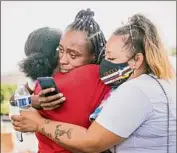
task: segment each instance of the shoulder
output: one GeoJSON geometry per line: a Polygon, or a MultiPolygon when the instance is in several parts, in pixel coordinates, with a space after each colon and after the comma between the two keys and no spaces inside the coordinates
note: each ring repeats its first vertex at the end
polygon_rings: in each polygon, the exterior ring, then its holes
{"type": "Polygon", "coordinates": [[[144,87],[145,88],[152,85],[153,80],[148,75],[144,74],[136,78],[129,80],[122,84],[119,88],[122,90],[131,90],[132,88],[134,89],[138,89],[144,91],[144,87]]]}
{"type": "Polygon", "coordinates": [[[90,64],[88,65],[84,65],[75,69],[70,72],[73,73],[79,73],[77,72],[86,73],[93,73],[91,72],[96,73],[100,72],[99,71],[99,65],[94,64],[90,64]]]}
{"type": "Polygon", "coordinates": [[[85,65],[74,69],[67,73],[56,73],[53,77],[56,83],[56,84],[60,84],[60,86],[65,86],[69,84],[71,85],[69,86],[80,86],[81,88],[86,86],[97,86],[97,81],[98,83],[100,79],[99,74],[99,66],[97,65],[92,64],[88,65],[85,65]]]}
{"type": "Polygon", "coordinates": [[[67,77],[71,76],[73,77],[76,76],[78,77],[83,76],[81,77],[89,75],[93,74],[91,75],[97,75],[98,77],[99,73],[99,65],[94,64],[90,64],[88,65],[84,65],[79,67],[72,70],[67,73],[61,73],[59,72],[54,74],[53,77],[65,77],[69,76],[67,77]]]}
{"type": "Polygon", "coordinates": [[[76,68],[68,73],[68,77],[76,78],[80,80],[85,79],[93,80],[101,78],[99,76],[99,66],[94,64],[88,64],[90,65],[86,65],[76,68]]]}
{"type": "Polygon", "coordinates": [[[128,100],[132,100],[130,99],[136,95],[136,97],[147,98],[148,98],[148,97],[147,93],[150,88],[148,86],[148,91],[146,86],[147,86],[152,83],[148,76],[147,75],[143,75],[141,76],[140,76],[136,78],[129,80],[122,84],[116,89],[112,92],[112,97],[119,97],[119,99],[122,98],[128,100]]]}

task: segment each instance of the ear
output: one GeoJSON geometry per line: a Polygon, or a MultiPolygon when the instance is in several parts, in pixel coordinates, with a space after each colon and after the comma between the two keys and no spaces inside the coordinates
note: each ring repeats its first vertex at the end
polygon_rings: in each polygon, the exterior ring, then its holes
{"type": "Polygon", "coordinates": [[[139,69],[143,64],[144,59],[144,55],[141,53],[137,53],[134,58],[135,64],[133,66],[134,69],[139,69]]]}

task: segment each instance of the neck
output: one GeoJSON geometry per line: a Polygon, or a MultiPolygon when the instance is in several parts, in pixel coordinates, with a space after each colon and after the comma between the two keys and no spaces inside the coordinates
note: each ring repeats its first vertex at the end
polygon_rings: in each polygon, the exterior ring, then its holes
{"type": "Polygon", "coordinates": [[[144,69],[137,69],[139,70],[134,70],[133,74],[131,75],[129,79],[137,78],[138,77],[143,74],[146,74],[146,70],[144,69]]]}

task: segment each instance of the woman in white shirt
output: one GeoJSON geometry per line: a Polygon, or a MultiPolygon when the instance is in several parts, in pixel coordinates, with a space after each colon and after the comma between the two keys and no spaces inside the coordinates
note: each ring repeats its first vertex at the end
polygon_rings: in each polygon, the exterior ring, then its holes
{"type": "MultiPolygon", "coordinates": [[[[130,18],[128,24],[116,30],[107,42],[106,49],[106,56],[100,66],[100,76],[104,83],[116,88],[111,94],[99,115],[89,128],[87,129],[74,125],[66,123],[53,121],[44,119],[36,112],[24,112],[19,116],[12,116],[14,128],[19,131],[36,131],[40,132],[56,142],[57,143],[74,152],[100,152],[110,148],[112,152],[127,153],[174,153],[176,150],[176,100],[170,82],[175,76],[156,29],[152,22],[144,16],[140,14],[136,14],[130,18]]],[[[41,91],[40,95],[44,95],[48,92],[52,91],[50,88],[45,90],[41,91]]]]}

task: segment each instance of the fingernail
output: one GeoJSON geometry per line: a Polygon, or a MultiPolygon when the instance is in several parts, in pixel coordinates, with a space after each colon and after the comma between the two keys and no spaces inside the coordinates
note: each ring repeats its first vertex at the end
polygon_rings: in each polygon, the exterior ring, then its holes
{"type": "Polygon", "coordinates": [[[51,88],[51,91],[55,91],[55,88],[51,88]]]}
{"type": "Polygon", "coordinates": [[[63,97],[63,94],[61,93],[59,93],[59,97],[63,97]]]}

